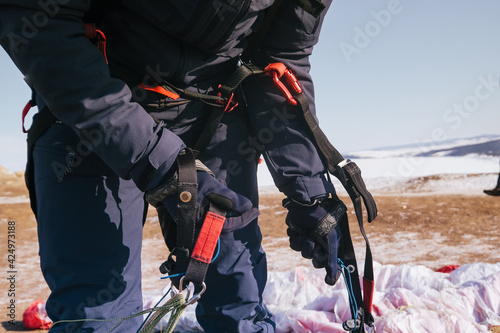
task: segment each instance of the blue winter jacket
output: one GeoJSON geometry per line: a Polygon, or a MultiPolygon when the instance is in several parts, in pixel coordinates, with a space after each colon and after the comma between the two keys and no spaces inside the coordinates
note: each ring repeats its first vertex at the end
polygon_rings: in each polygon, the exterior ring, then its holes
{"type": "MultiPolygon", "coordinates": [[[[97,131],[104,136],[92,150],[121,177],[133,180],[145,190],[156,187],[170,168],[179,152],[186,145],[181,138],[153,119],[148,113],[158,115],[142,103],[143,95],[137,88],[137,84],[163,79],[182,87],[208,92],[213,91],[215,81],[222,83],[236,66],[239,56],[246,48],[272,0],[252,0],[177,1],[173,0],[111,1],[111,8],[90,11],[91,0],[0,0],[0,42],[25,77],[26,83],[36,91],[39,103],[47,106],[57,118],[74,129],[81,137],[97,131]],[[108,41],[107,52],[109,64],[93,43],[86,38],[83,21],[99,20],[106,33],[108,41]]],[[[295,121],[284,120],[288,127],[281,137],[258,148],[265,158],[277,186],[287,195],[303,201],[324,194],[326,186],[322,176],[324,168],[303,127],[295,121]]],[[[283,62],[294,71],[299,79],[314,110],[312,81],[309,75],[309,56],[317,40],[323,16],[317,18],[305,12],[292,0],[285,1],[262,45],[263,52],[270,62],[278,61],[283,62]]],[[[282,114],[287,115],[289,106],[267,77],[267,82],[257,78],[246,85],[244,92],[248,106],[249,124],[255,133],[269,125],[275,109],[284,110],[282,114]]],[[[172,113],[166,112],[164,122],[173,121],[172,113]]]]}

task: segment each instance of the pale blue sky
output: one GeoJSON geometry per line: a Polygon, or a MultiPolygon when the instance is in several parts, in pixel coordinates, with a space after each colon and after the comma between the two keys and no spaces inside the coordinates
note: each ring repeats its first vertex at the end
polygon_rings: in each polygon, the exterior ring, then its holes
{"type": "Polygon", "coordinates": [[[489,134],[500,134],[500,89],[498,84],[500,73],[500,0],[450,0],[352,1],[335,1],[325,21],[320,42],[315,51],[312,74],[316,82],[318,113],[322,126],[333,143],[343,151],[348,151],[392,145],[434,140],[441,137],[452,138],[489,134]],[[484,85],[480,78],[484,78],[490,84],[484,85]]]}
{"type": "MultiPolygon", "coordinates": [[[[317,108],[321,126],[336,147],[344,153],[357,150],[450,138],[466,137],[487,134],[500,134],[500,1],[496,0],[339,0],[334,1],[324,23],[321,39],[312,59],[312,74],[316,84],[317,108]]],[[[21,130],[21,110],[31,95],[20,74],[2,49],[0,53],[1,73],[0,78],[0,105],[3,117],[0,127],[0,164],[12,170],[23,170],[25,157],[25,137],[21,130]]]]}

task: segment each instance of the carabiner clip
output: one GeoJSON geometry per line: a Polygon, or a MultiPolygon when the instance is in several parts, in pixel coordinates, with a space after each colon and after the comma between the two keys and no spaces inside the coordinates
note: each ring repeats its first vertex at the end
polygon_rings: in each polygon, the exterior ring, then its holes
{"type": "Polygon", "coordinates": [[[295,106],[297,102],[292,95],[289,90],[281,80],[284,76],[284,80],[291,89],[297,94],[303,93],[300,85],[294,74],[282,63],[270,63],[265,69],[266,75],[271,76],[275,85],[281,90],[285,97],[288,103],[295,106]]]}
{"type": "MultiPolygon", "coordinates": [[[[202,290],[198,293],[193,295],[194,296],[190,299],[189,300],[190,294],[190,289],[186,287],[188,291],[186,297],[186,305],[190,305],[195,303],[200,299],[202,294],[206,291],[206,285],[203,281],[201,285],[202,286],[202,290]]],[[[179,293],[181,293],[184,288],[183,287],[185,276],[183,276],[180,281],[179,284],[179,293]]]]}

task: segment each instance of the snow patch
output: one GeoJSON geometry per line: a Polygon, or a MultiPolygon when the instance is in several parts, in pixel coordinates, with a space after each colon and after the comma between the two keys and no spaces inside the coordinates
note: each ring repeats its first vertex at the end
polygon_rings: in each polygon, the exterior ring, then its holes
{"type": "MultiPolygon", "coordinates": [[[[456,333],[473,332],[488,332],[488,325],[500,325],[500,264],[477,264],[465,265],[449,273],[439,273],[420,265],[382,265],[374,262],[375,286],[373,312],[377,332],[405,333],[410,332],[456,333]]],[[[277,332],[311,333],[318,332],[345,332],[340,324],[351,317],[344,280],[340,279],[334,287],[324,284],[324,271],[298,267],[285,272],[270,272],[263,298],[268,307],[276,316],[277,332]]],[[[181,317],[177,328],[177,332],[201,332],[194,315],[194,306],[189,306],[181,317]]],[[[145,299],[145,304],[154,305],[153,299],[145,299]]],[[[358,266],[362,269],[363,263],[359,261],[358,266]]],[[[368,327],[367,332],[375,332],[368,327]]]]}

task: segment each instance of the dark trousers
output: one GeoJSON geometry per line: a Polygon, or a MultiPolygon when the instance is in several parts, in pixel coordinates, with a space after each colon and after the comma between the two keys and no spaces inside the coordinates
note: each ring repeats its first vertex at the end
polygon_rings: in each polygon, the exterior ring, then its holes
{"type": "MultiPolygon", "coordinates": [[[[131,181],[120,179],[91,151],[91,142],[81,141],[69,127],[56,122],[36,142],[33,155],[34,163],[36,197],[38,210],[37,214],[41,269],[51,292],[46,304],[47,312],[53,321],[89,318],[119,318],[142,310],[141,281],[141,265],[142,225],[147,207],[142,194],[131,181]]],[[[80,323],[55,325],[50,332],[104,332],[117,323],[86,322],[80,323]]],[[[142,321],[141,317],[124,322],[118,331],[127,332],[135,331],[142,321]]]]}
{"type": "MultiPolygon", "coordinates": [[[[53,321],[89,318],[120,318],[142,310],[141,277],[141,262],[142,228],[147,206],[142,192],[138,190],[132,181],[121,179],[92,152],[92,141],[81,141],[68,126],[56,122],[37,141],[33,152],[41,268],[51,293],[46,306],[49,315],[53,321]]],[[[218,258],[210,267],[206,278],[207,290],[200,300],[197,310],[197,317],[206,332],[274,332],[273,318],[262,303],[262,296],[267,276],[265,255],[261,247],[261,235],[256,219],[245,228],[221,234],[221,250],[218,258]]],[[[257,201],[256,161],[234,162],[234,150],[231,146],[236,145],[247,137],[243,117],[236,115],[227,118],[226,122],[233,122],[234,140],[225,140],[228,128],[226,123],[222,124],[213,141],[202,157],[204,161],[215,173],[228,181],[231,188],[240,188],[240,192],[257,201]]],[[[57,324],[50,332],[106,332],[117,322],[108,323],[87,321],[82,323],[57,324]]],[[[124,322],[114,331],[121,332],[136,332],[142,321],[142,316],[124,322]]]]}

